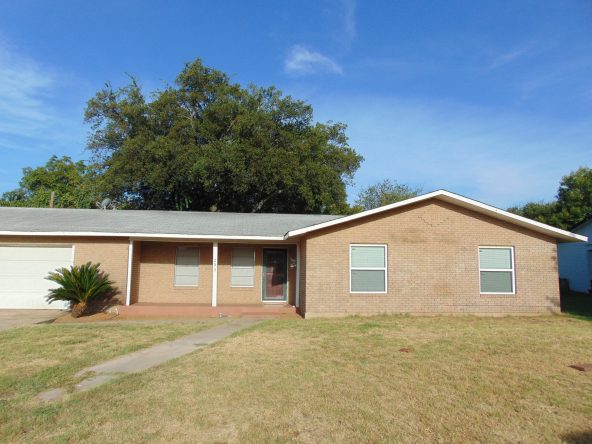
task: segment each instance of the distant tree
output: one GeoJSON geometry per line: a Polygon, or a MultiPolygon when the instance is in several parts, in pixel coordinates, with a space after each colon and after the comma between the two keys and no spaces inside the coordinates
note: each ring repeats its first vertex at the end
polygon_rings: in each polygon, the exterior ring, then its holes
{"type": "Polygon", "coordinates": [[[52,156],[44,166],[33,168],[27,167],[23,169],[23,176],[17,189],[4,193],[0,201],[0,206],[49,207],[51,192],[55,192],[54,206],[60,208],[92,208],[98,197],[94,174],[83,161],[74,162],[70,157],[62,157],[52,156]]]}
{"type": "Polygon", "coordinates": [[[531,202],[524,205],[508,208],[508,211],[528,218],[540,222],[555,226],[562,226],[558,213],[558,205],[556,201],[551,202],[531,202]]]}
{"type": "Polygon", "coordinates": [[[559,217],[565,228],[570,228],[588,218],[592,217],[592,168],[582,167],[563,178],[558,189],[557,199],[559,212],[559,217]]]}
{"type": "Polygon", "coordinates": [[[211,210],[246,212],[339,213],[347,210],[346,187],[363,159],[348,144],[344,125],[339,123],[314,123],[311,105],[284,95],[276,88],[242,87],[231,82],[225,73],[204,66],[199,59],[184,67],[173,85],[156,92],[148,101],[134,78],[129,85],[117,90],[108,85],[88,102],[85,117],[92,129],[88,146],[101,166],[101,187],[106,194],[132,207],[144,209],[211,210]]]}
{"type": "Polygon", "coordinates": [[[386,179],[381,182],[367,187],[363,189],[359,192],[353,208],[353,212],[368,210],[393,203],[417,196],[422,192],[422,188],[413,188],[408,185],[398,183],[389,179],[386,179]]]}
{"type": "Polygon", "coordinates": [[[582,167],[577,170],[563,177],[560,184],[555,201],[550,202],[528,203],[522,206],[509,208],[508,211],[545,223],[564,229],[569,229],[588,218],[592,217],[592,168],[582,167]]]}

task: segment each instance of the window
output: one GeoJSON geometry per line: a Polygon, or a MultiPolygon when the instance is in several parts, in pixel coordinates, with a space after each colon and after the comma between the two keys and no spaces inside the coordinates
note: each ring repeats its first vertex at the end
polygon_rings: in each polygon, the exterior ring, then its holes
{"type": "Polygon", "coordinates": [[[199,280],[199,274],[200,252],[198,247],[178,247],[176,252],[175,275],[175,286],[198,286],[199,280]]]}
{"type": "Polygon", "coordinates": [[[480,292],[483,294],[515,294],[515,278],[514,255],[513,247],[479,247],[480,292]]]}
{"type": "Polygon", "coordinates": [[[248,248],[235,248],[232,250],[231,265],[231,287],[254,287],[254,276],[255,254],[254,249],[248,248]]]}
{"type": "Polygon", "coordinates": [[[387,249],[386,245],[350,245],[350,293],[387,293],[387,249]]]}

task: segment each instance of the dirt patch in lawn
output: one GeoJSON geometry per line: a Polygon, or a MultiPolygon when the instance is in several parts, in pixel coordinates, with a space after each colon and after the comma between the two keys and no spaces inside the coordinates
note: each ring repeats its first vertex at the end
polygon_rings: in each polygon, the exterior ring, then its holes
{"type": "Polygon", "coordinates": [[[110,321],[117,320],[119,316],[117,313],[102,312],[94,313],[89,315],[85,315],[78,318],[72,317],[70,313],[68,312],[62,315],[54,320],[53,323],[60,324],[82,324],[91,322],[95,322],[110,321]]]}

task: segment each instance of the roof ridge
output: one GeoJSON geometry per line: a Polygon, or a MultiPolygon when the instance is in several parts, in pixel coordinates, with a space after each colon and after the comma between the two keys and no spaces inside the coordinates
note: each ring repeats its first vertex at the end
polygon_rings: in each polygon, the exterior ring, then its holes
{"type": "Polygon", "coordinates": [[[181,214],[196,214],[239,215],[243,216],[247,215],[260,216],[285,216],[308,217],[331,217],[336,218],[343,217],[345,215],[316,213],[275,213],[271,212],[265,213],[241,212],[214,211],[195,211],[173,210],[153,210],[131,209],[120,209],[116,210],[108,209],[108,210],[93,208],[59,208],[37,207],[18,207],[0,206],[0,211],[4,209],[34,211],[76,211],[110,213],[114,214],[129,213],[152,213],[181,214]]]}

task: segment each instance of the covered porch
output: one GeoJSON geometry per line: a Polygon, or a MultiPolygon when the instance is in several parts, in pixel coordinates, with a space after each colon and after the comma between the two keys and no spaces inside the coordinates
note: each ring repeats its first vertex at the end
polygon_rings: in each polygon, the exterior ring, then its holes
{"type": "Polygon", "coordinates": [[[121,317],[181,317],[274,316],[295,315],[300,305],[300,249],[298,243],[277,241],[232,239],[219,240],[189,239],[136,239],[130,239],[128,250],[128,279],[125,298],[125,306],[119,308],[121,317]]]}

